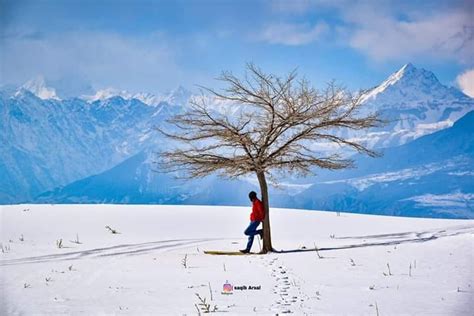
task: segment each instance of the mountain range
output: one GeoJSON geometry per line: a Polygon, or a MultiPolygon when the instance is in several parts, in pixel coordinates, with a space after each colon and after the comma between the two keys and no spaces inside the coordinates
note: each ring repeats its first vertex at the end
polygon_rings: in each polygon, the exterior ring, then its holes
{"type": "Polygon", "coordinates": [[[15,91],[0,91],[0,109],[1,113],[0,138],[3,145],[0,150],[0,171],[3,177],[0,183],[0,203],[14,203],[31,200],[35,196],[45,191],[106,170],[112,167],[147,147],[154,146],[162,141],[154,129],[164,119],[181,110],[180,106],[163,102],[150,106],[135,98],[125,99],[119,96],[93,101],[76,98],[61,100],[56,97],[44,99],[40,96],[55,96],[54,89],[34,86],[39,95],[22,87],[15,91]]]}
{"type": "MultiPolygon", "coordinates": [[[[153,129],[167,118],[184,110],[190,99],[204,96],[194,96],[182,87],[168,94],[131,93],[110,89],[71,98],[64,99],[42,80],[16,88],[0,88],[2,144],[0,170],[4,176],[0,181],[0,204],[32,201],[52,203],[76,202],[81,203],[155,203],[178,204],[223,204],[246,205],[245,193],[257,184],[252,177],[231,181],[212,176],[199,180],[184,182],[175,180],[172,175],[156,172],[153,162],[155,150],[168,145],[168,141],[153,129]]],[[[468,217],[472,215],[472,139],[472,113],[474,100],[456,89],[442,85],[432,72],[407,64],[363,96],[362,101],[367,111],[378,111],[391,123],[363,134],[352,133],[344,136],[358,138],[370,146],[384,152],[384,157],[377,159],[355,156],[358,168],[337,172],[317,171],[318,176],[292,180],[291,174],[279,183],[280,189],[272,189],[272,206],[293,206],[312,209],[321,208],[335,210],[383,214],[442,217],[468,217]]],[[[240,106],[227,104],[207,96],[206,100],[218,111],[240,106]]]]}
{"type": "Polygon", "coordinates": [[[419,138],[403,145],[383,149],[383,157],[374,159],[361,156],[354,156],[357,168],[344,170],[336,174],[321,176],[316,183],[296,197],[294,204],[301,208],[318,209],[328,209],[338,211],[348,211],[360,213],[451,218],[474,218],[474,183],[473,179],[474,153],[474,111],[471,111],[448,128],[419,138]]]}
{"type": "MultiPolygon", "coordinates": [[[[353,157],[358,168],[335,172],[323,172],[316,177],[305,180],[315,181],[309,184],[279,183],[279,188],[271,187],[272,206],[279,207],[327,210],[392,215],[456,218],[474,218],[474,184],[472,167],[474,163],[474,111],[471,111],[449,128],[435,132],[403,145],[384,149],[382,158],[373,158],[362,156],[353,157]]],[[[102,174],[92,176],[39,196],[37,200],[41,202],[82,203],[183,204],[248,205],[246,197],[247,191],[258,189],[255,182],[248,179],[233,181],[221,179],[215,176],[190,181],[176,180],[172,175],[158,172],[153,165],[153,153],[141,152],[102,174]]]]}

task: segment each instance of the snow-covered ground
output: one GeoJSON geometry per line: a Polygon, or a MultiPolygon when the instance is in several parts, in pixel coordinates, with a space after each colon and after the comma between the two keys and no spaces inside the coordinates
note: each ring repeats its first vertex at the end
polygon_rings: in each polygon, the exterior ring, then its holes
{"type": "MultiPolygon", "coordinates": [[[[60,314],[86,315],[111,314],[196,315],[202,306],[197,294],[219,312],[225,315],[240,314],[273,314],[289,312],[297,314],[374,315],[471,315],[474,308],[473,258],[474,248],[474,221],[404,218],[310,211],[275,209],[270,210],[274,248],[294,251],[261,255],[231,256],[213,256],[204,254],[203,250],[235,250],[243,248],[246,240],[242,233],[248,223],[249,208],[193,206],[41,205],[1,206],[0,215],[2,252],[0,256],[0,315],[60,314]],[[232,294],[222,294],[225,282],[234,286],[232,294]],[[114,235],[105,226],[119,232],[114,235]],[[319,256],[313,249],[319,247],[319,256]],[[57,246],[62,238],[62,248],[57,246]]],[[[253,250],[258,251],[259,244],[256,239],[253,250]]]]}

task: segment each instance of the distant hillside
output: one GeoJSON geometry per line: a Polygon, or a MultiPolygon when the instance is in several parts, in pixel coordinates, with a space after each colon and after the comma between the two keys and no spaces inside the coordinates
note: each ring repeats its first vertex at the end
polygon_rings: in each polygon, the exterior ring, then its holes
{"type": "Polygon", "coordinates": [[[304,192],[294,198],[294,203],[300,208],[322,209],[379,214],[459,218],[474,218],[474,111],[471,111],[449,128],[420,138],[402,146],[385,149],[383,157],[376,159],[364,157],[356,157],[357,169],[347,170],[333,174],[325,173],[323,179],[304,192]]]}
{"type": "MultiPolygon", "coordinates": [[[[309,187],[282,183],[280,189],[272,189],[271,205],[275,207],[291,207],[392,215],[462,218],[473,218],[474,186],[472,166],[474,165],[474,110],[455,123],[452,127],[420,138],[410,143],[384,150],[384,156],[380,158],[355,157],[358,168],[331,173],[327,172],[319,178],[313,177],[314,184],[309,187]]],[[[202,179],[183,182],[174,179],[172,175],[153,172],[153,154],[142,152],[104,173],[75,182],[69,185],[41,195],[36,202],[67,203],[132,203],[236,205],[248,205],[246,197],[248,191],[258,189],[255,185],[247,180],[234,181],[226,180],[213,176],[202,179]]]]}

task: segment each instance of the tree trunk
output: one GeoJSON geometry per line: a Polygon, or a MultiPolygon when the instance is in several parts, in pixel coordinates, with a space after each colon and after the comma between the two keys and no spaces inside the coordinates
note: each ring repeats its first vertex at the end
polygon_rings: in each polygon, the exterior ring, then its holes
{"type": "Polygon", "coordinates": [[[257,177],[259,182],[264,209],[265,213],[265,217],[263,223],[263,244],[262,253],[267,253],[273,250],[271,239],[270,219],[269,212],[268,186],[266,180],[264,172],[258,172],[257,177]]]}

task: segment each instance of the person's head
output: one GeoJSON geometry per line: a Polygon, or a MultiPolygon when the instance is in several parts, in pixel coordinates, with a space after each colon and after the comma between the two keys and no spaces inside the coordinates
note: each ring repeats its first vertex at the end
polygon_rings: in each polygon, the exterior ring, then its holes
{"type": "Polygon", "coordinates": [[[252,201],[253,202],[257,197],[257,193],[253,191],[252,190],[249,194],[249,198],[251,202],[252,201]]]}

